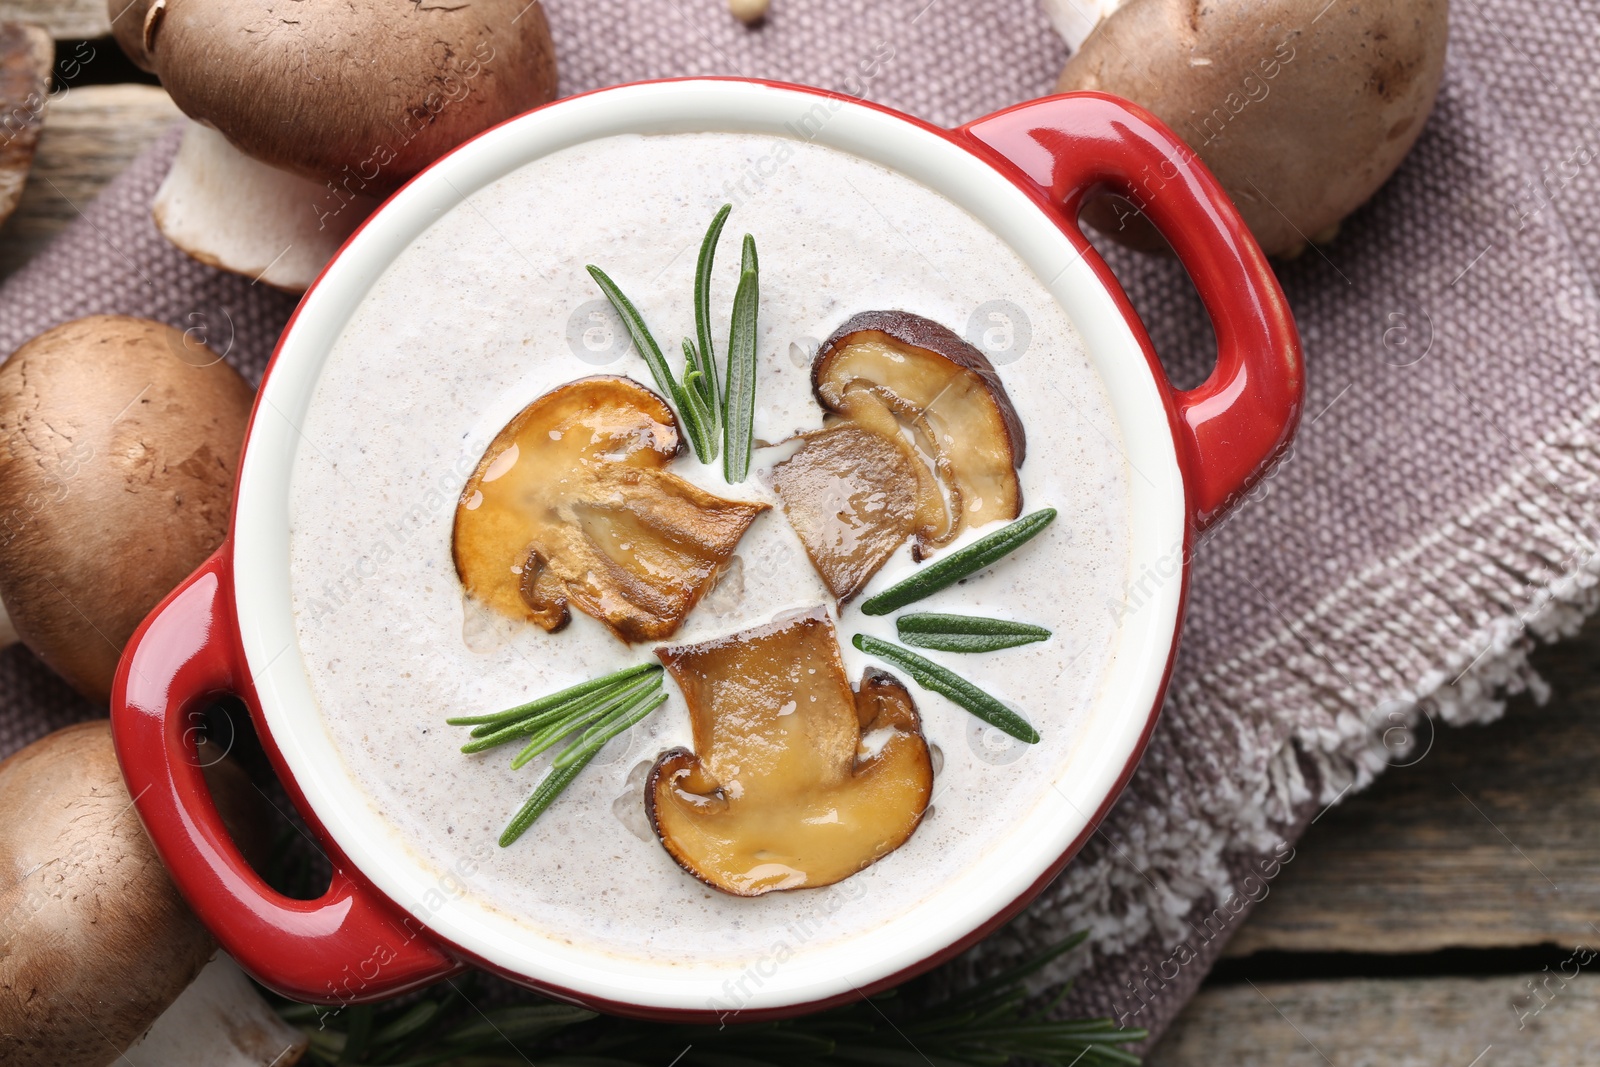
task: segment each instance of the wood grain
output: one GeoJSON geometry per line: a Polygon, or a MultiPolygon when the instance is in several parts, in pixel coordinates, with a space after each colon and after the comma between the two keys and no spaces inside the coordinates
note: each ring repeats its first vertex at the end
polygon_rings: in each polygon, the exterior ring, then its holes
{"type": "Polygon", "coordinates": [[[1364,979],[1228,986],[1201,990],[1146,1059],[1146,1067],[1536,1067],[1589,1067],[1600,1062],[1600,978],[1587,973],[1600,964],[1599,956],[1582,969],[1576,961],[1566,969],[1577,978],[1549,977],[1541,999],[1530,992],[1529,982],[1545,983],[1546,974],[1487,977],[1396,980],[1364,979]]]}
{"type": "Polygon", "coordinates": [[[56,40],[94,38],[109,35],[110,27],[107,4],[98,0],[0,0],[0,21],[19,21],[44,27],[56,40]]]}
{"type": "Polygon", "coordinates": [[[1537,652],[1534,662],[1551,685],[1553,697],[1542,709],[1526,698],[1514,699],[1504,720],[1489,726],[1439,729],[1431,752],[1414,766],[1390,769],[1373,787],[1325,814],[1297,845],[1297,855],[1227,949],[1233,957],[1259,951],[1425,952],[1448,947],[1508,947],[1550,942],[1566,946],[1600,943],[1600,916],[1592,905],[1600,896],[1600,744],[1600,621],[1597,616],[1576,639],[1537,652]]]}
{"type": "Polygon", "coordinates": [[[123,170],[134,157],[182,117],[163,89],[140,85],[86,86],[64,92],[49,104],[31,175],[15,214],[0,229],[0,280],[18,268],[69,224],[106,183],[123,170]]]}

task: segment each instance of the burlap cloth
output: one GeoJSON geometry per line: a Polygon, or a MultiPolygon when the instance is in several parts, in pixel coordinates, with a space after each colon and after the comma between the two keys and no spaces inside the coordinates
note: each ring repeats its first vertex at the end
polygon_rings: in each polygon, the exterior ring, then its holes
{"type": "MultiPolygon", "coordinates": [[[[1600,36],[1600,3],[1457,0],[1446,80],[1432,122],[1401,172],[1331,245],[1278,268],[1303,333],[1309,377],[1306,417],[1291,455],[1243,507],[1200,546],[1183,647],[1162,722],[1129,790],[1077,861],[1020,919],[957,966],[989,966],[1082,927],[1092,930],[1094,951],[1065,1010],[1104,1013],[1159,1031],[1188,997],[1314,813],[1391,764],[1411,761],[1431,724],[1492,719],[1505,692],[1539,687],[1524,658],[1533,640],[1572,632],[1596,600],[1600,465],[1594,421],[1600,394],[1600,197],[1600,82],[1588,54],[1600,36]]],[[[720,0],[549,0],[566,93],[658,75],[764,75],[852,91],[950,125],[1049,91],[1067,52],[1031,0],[775,0],[766,26],[749,32],[727,17],[720,0]],[[884,42],[894,54],[865,85],[852,76],[884,42]]],[[[0,352],[61,321],[97,311],[144,315],[187,328],[201,323],[244,371],[258,376],[292,300],[188,262],[153,231],[146,207],[177,141],[169,136],[134,165],[52,246],[0,288],[0,352]]],[[[1111,257],[1179,384],[1197,382],[1209,362],[1210,334],[1176,265],[1122,254],[1111,257]]],[[[0,654],[0,753],[96,712],[18,648],[0,654]]]]}

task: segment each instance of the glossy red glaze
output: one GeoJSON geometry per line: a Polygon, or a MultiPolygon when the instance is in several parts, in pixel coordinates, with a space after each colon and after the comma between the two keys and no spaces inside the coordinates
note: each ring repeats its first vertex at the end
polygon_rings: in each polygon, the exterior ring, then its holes
{"type": "Polygon", "coordinates": [[[962,129],[1023,173],[1037,195],[1045,195],[1061,214],[1058,222],[1116,299],[1136,331],[1159,380],[1166,379],[1134,311],[1111,272],[1079,230],[1076,220],[1086,198],[1099,191],[1120,192],[1141,208],[1165,236],[1190,275],[1212,321],[1218,345],[1218,365],[1203,385],[1174,395],[1192,515],[1202,528],[1216,518],[1267,469],[1291,438],[1303,403],[1303,372],[1298,335],[1284,297],[1271,268],[1223,189],[1193,151],[1154,116],[1127,101],[1099,93],[1074,93],[1024,103],[969,124],[962,129]]]}
{"type": "MultiPolygon", "coordinates": [[[[262,713],[241,646],[232,598],[232,539],[159,606],[137,631],[124,652],[112,696],[112,732],[137,811],[182,894],[231,955],[258,980],[288,996],[311,1002],[345,1004],[392,996],[483,961],[443,940],[378,891],[339,853],[295,783],[262,713]],[[313,902],[279,896],[252,871],[226,833],[204,784],[185,725],[206,699],[227,692],[243,699],[282,783],[336,868],[329,891],[313,902]]],[[[802,86],[761,82],[896,115],[985,159],[1039,204],[1042,220],[1061,229],[1106,286],[1144,351],[1150,372],[1164,384],[1165,374],[1134,311],[1114,277],[1077,227],[1078,207],[1098,187],[1135,194],[1192,275],[1217,331],[1219,367],[1205,384],[1185,393],[1166,388],[1166,408],[1189,498],[1181,597],[1187,598],[1189,553],[1197,530],[1218,517],[1267,467],[1291,435],[1301,407],[1302,379],[1297,337],[1281,292],[1261,253],[1216,181],[1180,140],[1142,109],[1102,94],[1074,94],[1025,103],[951,132],[850,97],[802,86]]],[[[1009,920],[1053,880],[1087,840],[1131,777],[1158,718],[1160,697],[1147,715],[1137,746],[1111,791],[1073,844],[1015,901],[957,943],[932,947],[916,966],[855,991],[810,1003],[735,1013],[740,1022],[791,1017],[882,991],[955,956],[1009,920]]],[[[586,995],[501,971],[551,997],[617,1014],[682,1022],[730,1021],[715,1011],[667,1011],[586,995]]],[[[1159,688],[1164,692],[1178,643],[1175,631],[1159,688]]]]}
{"type": "Polygon", "coordinates": [[[249,865],[223,825],[198,763],[192,724],[209,697],[236,693],[256,711],[258,704],[239,644],[232,600],[229,547],[225,545],[150,615],[132,637],[120,662],[111,697],[114,743],[127,785],[152,840],[195,913],[239,964],[252,973],[271,976],[271,985],[289,997],[315,1002],[354,1003],[396,994],[460,970],[461,965],[422,934],[419,925],[363,884],[343,873],[337,852],[331,854],[337,870],[326,893],[311,902],[285,897],[271,889],[249,865]]]}

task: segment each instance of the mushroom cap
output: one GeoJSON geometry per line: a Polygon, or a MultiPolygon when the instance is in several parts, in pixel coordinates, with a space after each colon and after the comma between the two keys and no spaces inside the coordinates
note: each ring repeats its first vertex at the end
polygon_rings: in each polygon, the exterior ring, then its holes
{"type": "MultiPolygon", "coordinates": [[[[334,211],[348,195],[389,193],[448,150],[490,126],[553,99],[556,88],[554,48],[541,4],[524,0],[481,0],[472,4],[422,4],[356,0],[336,5],[270,0],[154,0],[141,20],[137,8],[114,20],[118,40],[137,63],[155,71],[178,106],[192,118],[219,131],[241,151],[271,165],[334,185],[323,208],[334,211]]],[[[119,16],[123,0],[110,0],[111,14],[119,16]]]]}
{"type": "MultiPolygon", "coordinates": [[[[213,939],[184,904],[140,824],[117,763],[106,719],[68,727],[31,744],[0,765],[0,854],[0,1036],[0,1061],[11,1067],[95,1067],[112,1063],[194,979],[214,951],[213,939]]],[[[222,761],[206,772],[224,815],[242,813],[254,794],[239,768],[222,761]]]]}
{"type": "MultiPolygon", "coordinates": [[[[1384,0],[1327,6],[1325,0],[1267,0],[1263,3],[1199,5],[1183,0],[1127,0],[1100,24],[1065,65],[1057,91],[1098,90],[1125,97],[1152,111],[1192,147],[1222,183],[1266,253],[1293,256],[1310,240],[1329,240],[1341,220],[1365,202],[1391,175],[1417,139],[1434,104],[1443,69],[1448,29],[1448,0],[1384,0]]],[[[1148,223],[1104,198],[1087,206],[1086,219],[1120,242],[1148,250],[1162,244],[1148,223]]]]}
{"type": "Polygon", "coordinates": [[[0,593],[19,636],[48,665],[91,699],[106,701],[121,649],[144,616],[220,544],[226,532],[236,468],[252,401],[252,389],[229,365],[186,334],[163,324],[121,316],[95,316],[60,325],[22,345],[0,369],[0,593]]]}

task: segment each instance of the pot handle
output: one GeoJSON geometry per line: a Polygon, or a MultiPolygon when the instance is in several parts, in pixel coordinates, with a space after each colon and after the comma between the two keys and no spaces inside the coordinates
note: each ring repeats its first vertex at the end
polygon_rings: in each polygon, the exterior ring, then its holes
{"type": "Polygon", "coordinates": [[[329,888],[320,898],[304,902],[278,894],[251,868],[226,830],[203,777],[189,723],[208,698],[230,693],[246,701],[259,728],[263,722],[236,629],[228,542],[143,621],[121,656],[111,698],[112,737],[127,785],[149,837],[190,907],[236,962],[264,984],[295,1000],[342,1005],[392,996],[459,971],[463,965],[446,954],[385,897],[339,869],[341,857],[330,849],[336,867],[329,888]]]}
{"type": "Polygon", "coordinates": [[[1266,259],[1224,190],[1193,150],[1150,113],[1126,101],[1103,93],[1073,93],[1027,102],[970,123],[960,129],[1000,158],[1002,171],[1022,170],[1025,189],[1057,210],[1062,228],[1123,309],[1160,381],[1168,381],[1120,285],[1078,228],[1078,212],[1091,193],[1118,192],[1138,205],[1161,231],[1190,275],[1212,321],[1218,344],[1218,364],[1204,384],[1184,392],[1168,388],[1181,440],[1191,516],[1201,529],[1219,517],[1261,476],[1291,438],[1303,404],[1303,367],[1298,336],[1285,298],[1266,259]]]}

